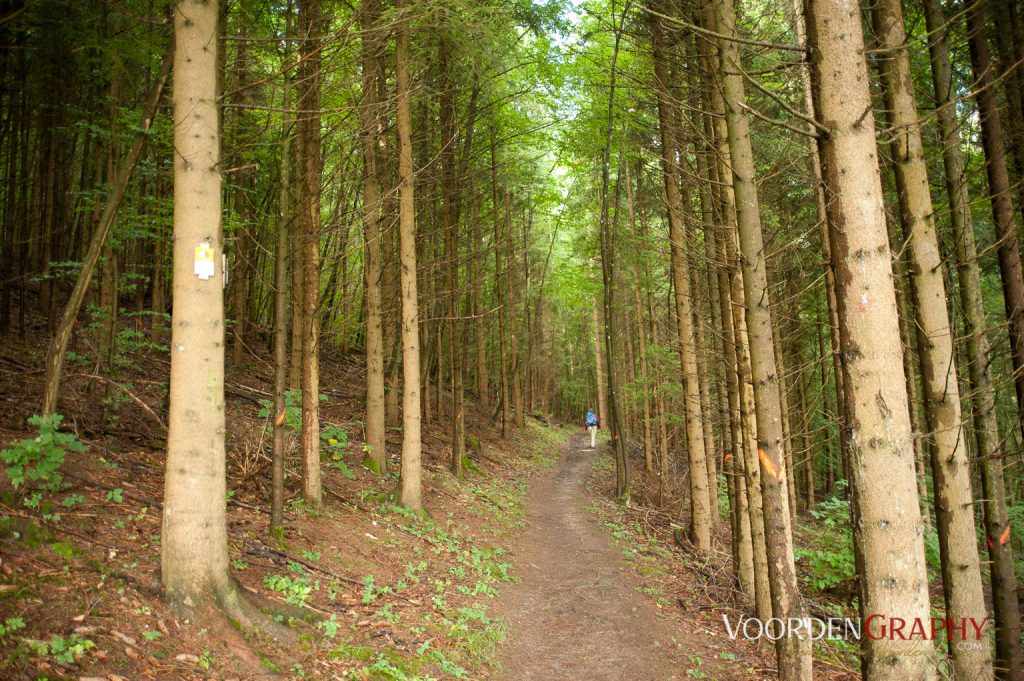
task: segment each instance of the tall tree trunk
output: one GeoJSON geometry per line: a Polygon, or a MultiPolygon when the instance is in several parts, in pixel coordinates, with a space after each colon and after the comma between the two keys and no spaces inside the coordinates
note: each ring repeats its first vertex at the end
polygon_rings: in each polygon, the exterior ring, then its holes
{"type": "Polygon", "coordinates": [[[220,134],[218,125],[217,56],[218,5],[200,0],[181,0],[175,5],[174,112],[174,261],[169,423],[161,534],[161,582],[168,598],[187,609],[215,606],[244,628],[258,627],[280,636],[287,632],[245,601],[228,572],[224,383],[224,318],[223,269],[218,265],[223,247],[221,220],[220,134]]]}
{"type": "MultiPolygon", "coordinates": [[[[705,449],[705,456],[709,510],[713,525],[721,519],[718,507],[718,497],[717,448],[714,435],[714,421],[710,398],[711,383],[708,368],[713,352],[705,337],[702,298],[699,294],[693,297],[693,326],[695,333],[695,344],[698,354],[704,358],[697,361],[697,375],[702,417],[701,424],[705,449]]],[[[698,268],[690,267],[690,290],[695,293],[700,290],[698,268]]]]}
{"type": "MultiPolygon", "coordinates": [[[[733,481],[736,501],[733,510],[735,531],[733,536],[736,547],[738,581],[742,592],[746,594],[751,603],[756,603],[757,595],[755,581],[754,552],[749,504],[745,477],[743,427],[740,409],[740,389],[733,305],[728,262],[720,228],[708,230],[708,237],[713,241],[719,290],[720,326],[726,371],[726,387],[729,417],[730,451],[724,456],[727,473],[733,481]]],[[[715,225],[724,224],[720,214],[715,225]]]]}
{"type": "Polygon", "coordinates": [[[288,315],[287,304],[289,224],[290,220],[289,163],[288,159],[290,134],[286,125],[282,143],[280,206],[275,256],[275,275],[274,356],[275,380],[273,432],[271,529],[282,528],[283,522],[284,482],[285,477],[287,390],[287,351],[288,315]]]}
{"type": "MultiPolygon", "coordinates": [[[[756,418],[749,356],[744,294],[737,253],[735,199],[733,194],[731,164],[724,104],[720,83],[718,51],[712,47],[700,53],[704,83],[703,90],[708,109],[713,113],[705,118],[706,133],[714,148],[714,162],[709,164],[716,209],[719,215],[716,245],[718,260],[726,275],[726,285],[729,295],[737,383],[736,388],[739,433],[741,446],[735,453],[740,459],[737,469],[742,475],[739,490],[745,494],[748,517],[744,523],[749,525],[752,548],[753,578],[753,599],[758,617],[765,621],[772,615],[760,477],[760,465],[757,458],[756,418]]],[[[714,19],[709,6],[701,20],[710,26],[714,26],[714,19]]]]}
{"type": "Polygon", "coordinates": [[[1004,301],[1017,401],[1018,419],[1024,435],[1024,275],[1012,201],[1011,186],[1005,155],[1003,130],[994,88],[993,65],[989,51],[984,3],[977,0],[966,0],[964,5],[971,62],[976,84],[975,95],[980,121],[982,146],[984,150],[992,209],[998,243],[998,260],[1002,280],[1004,301]]]}
{"type": "Polygon", "coordinates": [[[668,72],[660,17],[653,15],[651,25],[654,66],[658,103],[661,150],[661,162],[667,199],[671,253],[671,273],[674,287],[686,416],[686,433],[689,467],[691,524],[689,533],[691,542],[702,552],[710,551],[710,514],[701,407],[697,374],[696,357],[686,248],[687,244],[682,223],[683,203],[679,188],[675,157],[677,146],[672,96],[669,90],[668,72]]]}
{"type": "MultiPolygon", "coordinates": [[[[829,130],[820,139],[834,269],[836,273],[842,349],[852,495],[854,541],[860,556],[861,615],[884,613],[889,617],[929,619],[930,607],[920,512],[916,497],[914,459],[891,266],[875,140],[859,4],[853,0],[805,0],[816,118],[829,130]]],[[[932,641],[920,639],[890,641],[863,637],[863,674],[868,681],[899,678],[904,680],[935,679],[932,641]]]]}
{"type": "Polygon", "coordinates": [[[472,293],[476,357],[476,379],[479,410],[486,415],[490,412],[490,383],[488,371],[486,343],[486,323],[485,300],[483,290],[482,261],[485,249],[480,222],[480,200],[473,189],[472,178],[470,178],[471,186],[470,194],[473,198],[471,217],[473,240],[473,256],[470,263],[470,275],[472,280],[473,294],[472,293]]]}
{"type": "MultiPolygon", "coordinates": [[[[832,266],[830,238],[824,186],[822,179],[821,161],[818,146],[815,139],[816,131],[814,124],[807,122],[810,175],[814,185],[819,233],[823,254],[825,300],[827,305],[832,362],[835,385],[834,395],[836,402],[836,410],[827,414],[829,424],[834,419],[843,422],[845,417],[845,408],[842,378],[838,318],[838,308],[835,283],[835,273],[832,266]]],[[[807,61],[803,59],[800,64],[800,72],[806,111],[811,118],[815,118],[814,100],[812,95],[810,73],[807,61]]],[[[801,0],[792,0],[794,7],[794,22],[799,45],[806,45],[806,22],[801,0]]],[[[840,463],[844,478],[846,478],[846,428],[838,427],[840,463]]],[[[826,448],[830,443],[830,438],[826,430],[826,448]]],[[[824,377],[821,387],[825,390],[824,377]]]]}
{"type": "Polygon", "coordinates": [[[508,302],[505,296],[505,291],[507,262],[506,245],[501,232],[501,219],[499,197],[501,193],[498,183],[496,145],[496,133],[492,124],[490,144],[492,199],[492,209],[495,261],[495,295],[498,308],[499,372],[499,391],[501,415],[501,432],[504,439],[511,437],[511,418],[506,333],[507,335],[508,302]]]}
{"type": "MultiPolygon", "coordinates": [[[[611,150],[614,126],[614,110],[619,49],[625,17],[624,13],[615,29],[606,114],[607,118],[601,172],[601,209],[599,227],[599,236],[602,279],[603,321],[601,341],[604,345],[607,374],[607,404],[613,454],[616,464],[616,497],[623,498],[629,494],[631,475],[623,441],[623,425],[616,363],[616,351],[612,330],[615,326],[615,273],[614,226],[611,222],[609,192],[611,150]]],[[[616,191],[616,217],[618,214],[618,191],[616,191]]]]}
{"type": "MultiPolygon", "coordinates": [[[[646,279],[641,283],[640,267],[634,267],[632,271],[633,288],[639,365],[639,381],[641,388],[643,440],[645,471],[649,473],[654,472],[654,451],[651,402],[652,398],[648,367],[647,334],[641,290],[642,283],[646,285],[646,279]]],[[[637,239],[642,239],[642,235],[637,225],[636,216],[636,200],[628,163],[623,163],[627,193],[628,210],[631,232],[637,239]]]]}
{"type": "Polygon", "coordinates": [[[520,320],[518,305],[519,298],[517,273],[513,264],[515,257],[515,243],[511,213],[512,195],[511,189],[506,185],[504,192],[505,236],[506,243],[504,275],[506,279],[507,303],[509,314],[507,318],[509,331],[510,385],[514,422],[517,428],[522,428],[524,424],[523,415],[523,397],[521,375],[521,361],[518,343],[520,320]]]}
{"type": "Polygon", "coordinates": [[[1011,670],[1024,668],[1024,654],[1019,645],[1020,629],[1012,544],[1001,540],[1008,525],[1004,476],[1004,453],[995,410],[996,396],[989,372],[991,350],[987,334],[975,236],[956,112],[946,22],[939,0],[925,0],[924,5],[939,128],[956,257],[960,300],[964,318],[975,439],[982,480],[984,520],[989,558],[996,632],[995,667],[1000,678],[1010,678],[1011,670]]]}
{"type": "MultiPolygon", "coordinates": [[[[940,544],[946,616],[958,621],[985,611],[975,529],[969,465],[953,348],[953,329],[946,305],[946,294],[927,171],[906,44],[901,0],[876,0],[872,14],[875,35],[882,52],[879,63],[886,105],[897,133],[892,142],[892,154],[904,237],[910,242],[911,284],[916,320],[923,340],[919,347],[926,417],[931,438],[932,469],[935,491],[935,508],[940,544]]],[[[950,646],[955,675],[961,678],[986,678],[993,674],[988,646],[950,646]]]]}
{"type": "MultiPolygon", "coordinates": [[[[275,375],[274,396],[271,502],[271,516],[269,526],[272,532],[283,527],[283,520],[286,447],[288,370],[288,324],[289,320],[288,301],[289,257],[288,250],[292,216],[291,165],[291,143],[293,122],[286,115],[282,122],[280,149],[280,169],[278,203],[278,217],[275,256],[274,325],[273,349],[275,375]]],[[[287,111],[291,103],[291,74],[285,70],[282,107],[287,111]]],[[[293,12],[290,0],[286,8],[286,37],[291,38],[293,12]]],[[[291,50],[286,46],[282,59],[286,68],[291,59],[291,50]]]]}
{"type": "Polygon", "coordinates": [[[403,368],[402,418],[403,436],[401,467],[400,502],[404,507],[416,511],[422,509],[421,472],[420,354],[416,250],[416,240],[412,137],[409,72],[410,68],[410,23],[406,0],[395,0],[398,13],[396,32],[396,59],[399,213],[401,305],[402,324],[401,328],[403,368]]]}
{"type": "Polygon", "coordinates": [[[602,428],[608,427],[607,423],[608,415],[606,379],[605,374],[607,365],[604,358],[603,327],[600,320],[601,312],[597,305],[594,305],[591,315],[595,358],[595,368],[598,409],[598,419],[602,428]]]}
{"type": "Polygon", "coordinates": [[[303,499],[316,506],[321,503],[319,403],[320,265],[321,134],[320,127],[320,67],[322,59],[319,36],[321,20],[320,0],[298,0],[300,52],[296,90],[298,111],[297,132],[299,183],[298,208],[302,243],[301,260],[303,271],[302,312],[302,367],[301,371],[302,413],[301,441],[302,449],[303,499]]]}
{"type": "Polygon", "coordinates": [[[441,171],[443,188],[442,209],[444,228],[445,285],[447,292],[447,313],[448,359],[452,397],[451,424],[452,443],[450,469],[457,479],[463,477],[462,463],[465,456],[465,424],[463,398],[463,349],[459,286],[458,227],[455,145],[455,88],[452,76],[451,45],[446,34],[440,38],[437,67],[440,74],[440,90],[439,100],[441,143],[441,171]]]}
{"type": "MultiPolygon", "coordinates": [[[[757,454],[760,462],[766,549],[773,615],[786,621],[803,616],[803,607],[796,579],[783,431],[779,371],[776,364],[769,288],[752,149],[747,115],[738,44],[729,38],[736,35],[736,20],[732,0],[714,0],[715,29],[725,37],[719,39],[719,56],[740,245],[757,424],[757,454]]],[[[810,639],[783,636],[776,643],[780,679],[809,680],[812,674],[810,639]]]]}
{"type": "Polygon", "coordinates": [[[378,159],[377,154],[378,140],[384,133],[377,99],[378,79],[383,78],[383,53],[385,46],[379,26],[380,0],[364,0],[361,14],[363,71],[360,113],[364,167],[363,186],[364,266],[366,318],[365,349],[367,371],[365,415],[366,431],[366,464],[383,475],[387,469],[385,426],[384,352],[381,287],[382,269],[381,263],[380,196],[378,159]]]}

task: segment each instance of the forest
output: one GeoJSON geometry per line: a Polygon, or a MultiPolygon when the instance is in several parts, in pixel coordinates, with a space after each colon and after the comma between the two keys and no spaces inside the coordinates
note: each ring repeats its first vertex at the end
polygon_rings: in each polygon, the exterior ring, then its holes
{"type": "Polygon", "coordinates": [[[388,679],[1024,680],[1024,5],[1010,0],[0,0],[0,677],[15,679],[259,678],[388,679]],[[584,428],[588,411],[599,421],[596,448],[584,428]]]}

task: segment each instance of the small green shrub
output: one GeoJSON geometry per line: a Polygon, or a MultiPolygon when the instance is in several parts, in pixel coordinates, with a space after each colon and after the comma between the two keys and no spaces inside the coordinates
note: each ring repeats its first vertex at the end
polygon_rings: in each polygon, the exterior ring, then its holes
{"type": "Polygon", "coordinates": [[[86,448],[75,434],[59,432],[59,427],[63,417],[58,414],[52,414],[46,417],[33,416],[28,420],[29,424],[38,428],[37,437],[22,440],[11,448],[0,451],[0,459],[7,465],[6,472],[15,490],[30,482],[39,482],[44,490],[53,493],[60,491],[63,478],[58,470],[65,460],[67,452],[84,452],[86,448]]]}

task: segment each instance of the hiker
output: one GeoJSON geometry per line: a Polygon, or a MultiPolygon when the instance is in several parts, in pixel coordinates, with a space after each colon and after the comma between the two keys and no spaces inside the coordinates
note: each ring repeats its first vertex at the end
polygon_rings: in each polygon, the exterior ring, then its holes
{"type": "Polygon", "coordinates": [[[588,408],[585,415],[585,425],[590,434],[590,449],[596,449],[596,437],[599,426],[599,419],[593,410],[588,408]]]}

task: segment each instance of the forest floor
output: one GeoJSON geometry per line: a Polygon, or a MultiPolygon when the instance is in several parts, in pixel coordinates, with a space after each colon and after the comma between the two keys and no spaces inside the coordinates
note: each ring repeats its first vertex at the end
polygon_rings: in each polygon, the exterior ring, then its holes
{"type": "MultiPolygon", "coordinates": [[[[298,472],[289,464],[285,533],[268,534],[269,445],[263,403],[270,395],[269,366],[255,355],[228,373],[228,527],[232,574],[254,602],[299,605],[312,617],[286,621],[299,635],[298,643],[285,644],[214,619],[190,620],[163,601],[159,584],[160,535],[167,363],[162,353],[143,348],[123,355],[116,371],[106,374],[72,357],[62,392],[63,431],[76,433],[88,450],[68,455],[59,492],[12,490],[5,474],[0,476],[0,679],[238,679],[277,675],[287,678],[362,679],[689,679],[750,680],[774,677],[772,647],[728,639],[721,614],[743,614],[745,605],[732,587],[727,546],[717,540],[715,555],[701,559],[672,539],[682,503],[677,499],[660,511],[653,501],[662,491],[638,460],[633,502],[625,506],[611,495],[612,461],[605,450],[583,451],[578,432],[532,416],[507,442],[471,403],[467,418],[472,466],[461,482],[448,473],[447,418],[433,417],[424,431],[424,496],[428,517],[412,516],[387,501],[398,477],[376,475],[362,467],[361,416],[364,369],[357,355],[324,354],[322,411],[325,504],[313,509],[298,497],[298,472]]],[[[41,394],[42,341],[0,341],[0,448],[34,435],[26,424],[41,394]]],[[[401,432],[388,429],[392,470],[396,469],[401,432]]],[[[851,678],[840,670],[822,667],[817,678],[851,678]]]]}

